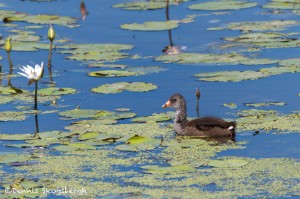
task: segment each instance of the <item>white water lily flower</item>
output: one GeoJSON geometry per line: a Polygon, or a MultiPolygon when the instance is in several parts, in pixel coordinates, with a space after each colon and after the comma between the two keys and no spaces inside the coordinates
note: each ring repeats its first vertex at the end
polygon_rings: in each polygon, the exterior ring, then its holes
{"type": "Polygon", "coordinates": [[[29,79],[29,83],[27,84],[30,84],[35,81],[38,81],[41,77],[43,73],[43,63],[42,61],[41,65],[36,64],[34,68],[28,65],[26,66],[27,67],[23,66],[19,69],[23,72],[19,72],[17,73],[29,79]]]}

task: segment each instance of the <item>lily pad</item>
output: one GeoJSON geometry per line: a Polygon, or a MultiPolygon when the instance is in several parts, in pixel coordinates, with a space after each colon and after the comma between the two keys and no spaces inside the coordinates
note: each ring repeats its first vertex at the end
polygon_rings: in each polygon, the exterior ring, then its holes
{"type": "Polygon", "coordinates": [[[57,96],[61,95],[72,94],[76,93],[76,90],[72,88],[62,88],[52,87],[48,87],[50,88],[45,88],[38,90],[38,94],[40,95],[47,96],[53,96],[51,95],[57,96]]]}
{"type": "Polygon", "coordinates": [[[241,159],[227,159],[225,160],[211,160],[208,162],[208,166],[217,167],[241,167],[246,165],[250,163],[249,162],[245,160],[241,159]]]}
{"type": "Polygon", "coordinates": [[[155,61],[161,61],[165,63],[174,63],[174,62],[182,64],[199,64],[203,63],[220,64],[228,63],[231,64],[237,64],[248,59],[249,58],[244,57],[243,55],[234,53],[232,54],[211,54],[191,53],[180,53],[182,54],[172,55],[163,55],[155,58],[155,61]]]}
{"type": "Polygon", "coordinates": [[[300,5],[299,1],[289,0],[290,1],[283,0],[285,1],[281,0],[270,0],[272,1],[268,3],[264,5],[263,4],[263,8],[274,9],[282,9],[287,10],[285,9],[293,10],[300,9],[300,5]]]}
{"type": "MultiPolygon", "coordinates": [[[[297,25],[300,23],[294,20],[274,20],[272,21],[267,21],[249,22],[245,22],[229,23],[226,27],[218,29],[219,30],[227,29],[234,30],[239,30],[244,32],[257,31],[278,31],[283,30],[288,27],[292,26],[297,25]]],[[[208,28],[208,30],[216,30],[216,28],[208,28]]]]}
{"type": "Polygon", "coordinates": [[[236,82],[248,80],[253,80],[266,77],[270,75],[269,74],[265,74],[261,72],[252,71],[248,70],[249,71],[222,71],[216,72],[204,73],[196,74],[195,77],[201,77],[198,79],[202,81],[217,82],[236,82]]]}
{"type": "Polygon", "coordinates": [[[150,116],[140,117],[132,119],[133,122],[158,122],[167,121],[172,119],[172,115],[169,111],[168,113],[155,113],[150,116]]]}
{"type": "Polygon", "coordinates": [[[0,112],[0,122],[3,121],[1,122],[10,121],[22,121],[26,119],[24,118],[26,118],[24,113],[23,112],[9,111],[3,111],[5,112],[0,112]]]}
{"type": "Polygon", "coordinates": [[[234,103],[226,103],[222,105],[231,109],[233,109],[237,108],[237,105],[234,103]]]}
{"type": "MultiPolygon", "coordinates": [[[[130,2],[119,4],[113,5],[113,8],[122,8],[126,10],[150,10],[161,9],[166,7],[166,3],[164,2],[158,2],[150,1],[148,2],[130,2]]],[[[171,2],[169,3],[172,5],[175,3],[171,2]]]]}
{"type": "Polygon", "coordinates": [[[244,104],[245,106],[254,107],[271,106],[282,106],[287,104],[284,102],[264,102],[262,103],[246,103],[244,104]]]}
{"type": "Polygon", "coordinates": [[[157,88],[157,86],[150,83],[138,82],[120,82],[116,83],[110,84],[105,84],[91,89],[92,91],[93,92],[106,94],[124,92],[122,91],[140,92],[145,92],[153,90],[157,88]]]}
{"type": "Polygon", "coordinates": [[[73,143],[70,143],[66,145],[61,145],[53,147],[53,149],[64,152],[69,152],[81,150],[94,150],[97,148],[93,146],[85,143],[75,142],[71,142],[73,143]]]}
{"type": "Polygon", "coordinates": [[[8,16],[3,19],[5,23],[6,22],[25,22],[37,24],[54,24],[61,25],[69,27],[74,27],[79,26],[76,24],[78,19],[64,16],[52,15],[29,15],[15,12],[13,15],[8,16]]]}
{"type": "Polygon", "coordinates": [[[219,1],[205,2],[197,4],[192,4],[194,5],[189,6],[189,9],[196,10],[236,10],[240,9],[249,8],[257,6],[257,3],[252,2],[240,1],[229,0],[225,1],[219,1]]]}
{"type": "Polygon", "coordinates": [[[162,167],[156,166],[143,166],[140,168],[144,169],[144,172],[147,173],[160,175],[164,175],[178,173],[183,173],[194,172],[196,169],[194,167],[186,165],[181,165],[177,166],[162,167]]]}
{"type": "Polygon", "coordinates": [[[62,116],[74,119],[89,118],[97,118],[109,116],[114,115],[114,113],[109,111],[102,110],[98,110],[82,109],[72,109],[74,110],[70,110],[64,111],[59,113],[60,116],[62,116]]]}
{"type": "Polygon", "coordinates": [[[9,163],[18,162],[24,162],[29,160],[30,158],[30,156],[24,155],[10,154],[8,155],[3,155],[1,156],[0,154],[0,163],[9,164],[9,163]]]}
{"type": "Polygon", "coordinates": [[[135,23],[129,24],[125,24],[121,25],[121,28],[124,29],[128,30],[145,31],[156,31],[169,30],[174,29],[178,27],[178,22],[176,21],[154,21],[152,22],[146,22],[142,24],[135,23]]]}
{"type": "Polygon", "coordinates": [[[85,60],[94,61],[98,61],[98,65],[101,61],[101,63],[106,62],[113,62],[119,59],[125,58],[129,56],[127,53],[120,52],[120,51],[133,49],[133,45],[119,44],[69,44],[71,45],[66,45],[58,46],[59,50],[60,53],[67,54],[73,54],[66,57],[68,59],[83,61],[85,60]]]}
{"type": "Polygon", "coordinates": [[[78,137],[79,140],[88,140],[94,138],[99,135],[99,132],[87,132],[83,134],[78,137]]]}
{"type": "Polygon", "coordinates": [[[31,134],[0,134],[0,140],[28,140],[33,139],[33,135],[31,134]]]}
{"type": "Polygon", "coordinates": [[[300,67],[300,58],[293,58],[289,59],[286,59],[279,62],[279,65],[284,66],[295,66],[300,67]]]}
{"type": "Polygon", "coordinates": [[[97,71],[91,72],[87,75],[94,77],[118,77],[131,76],[135,76],[142,75],[145,73],[139,72],[134,72],[123,70],[100,70],[102,71],[97,71]]]}
{"type": "Polygon", "coordinates": [[[13,97],[9,96],[2,95],[1,97],[0,95],[0,104],[4,104],[12,101],[15,99],[13,97]]]}

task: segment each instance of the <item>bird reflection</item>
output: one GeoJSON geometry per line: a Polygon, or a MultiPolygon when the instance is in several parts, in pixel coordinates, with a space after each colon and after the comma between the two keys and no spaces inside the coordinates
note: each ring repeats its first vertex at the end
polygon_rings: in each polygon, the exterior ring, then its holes
{"type": "MultiPolygon", "coordinates": [[[[174,55],[182,53],[181,52],[182,47],[180,46],[176,46],[173,44],[172,37],[172,32],[170,28],[168,31],[169,45],[167,46],[162,50],[164,54],[170,55],[174,55]]],[[[166,21],[169,21],[170,20],[169,11],[169,0],[166,0],[166,7],[165,11],[166,15],[166,21]]]]}
{"type": "Polygon", "coordinates": [[[200,91],[197,87],[196,89],[196,107],[197,117],[199,118],[200,117],[199,110],[199,103],[200,95],[200,91]]]}
{"type": "Polygon", "coordinates": [[[85,21],[86,17],[88,14],[84,1],[85,0],[81,0],[80,7],[80,11],[82,18],[83,21],[85,21]]]}

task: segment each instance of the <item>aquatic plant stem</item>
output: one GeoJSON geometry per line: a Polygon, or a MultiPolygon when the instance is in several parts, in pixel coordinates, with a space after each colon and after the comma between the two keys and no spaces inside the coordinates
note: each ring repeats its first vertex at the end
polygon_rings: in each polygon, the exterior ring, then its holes
{"type": "Polygon", "coordinates": [[[51,63],[52,51],[53,41],[50,41],[50,45],[48,59],[48,68],[51,68],[51,63]]]}
{"type": "Polygon", "coordinates": [[[7,55],[9,63],[10,68],[14,67],[13,66],[10,54],[10,52],[7,52],[7,55]]]}
{"type": "Polygon", "coordinates": [[[38,85],[38,81],[35,81],[35,89],[34,102],[34,110],[37,110],[37,93],[38,85]]]}
{"type": "Polygon", "coordinates": [[[35,122],[36,130],[34,136],[35,138],[39,138],[37,134],[39,133],[39,129],[38,118],[38,113],[36,113],[35,116],[35,122]]]}

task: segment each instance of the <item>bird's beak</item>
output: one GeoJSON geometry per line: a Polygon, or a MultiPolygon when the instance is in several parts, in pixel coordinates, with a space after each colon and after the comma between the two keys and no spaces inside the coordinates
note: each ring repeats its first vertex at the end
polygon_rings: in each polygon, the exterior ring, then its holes
{"type": "Polygon", "coordinates": [[[171,105],[171,103],[169,99],[162,107],[163,108],[170,107],[171,105]]]}

